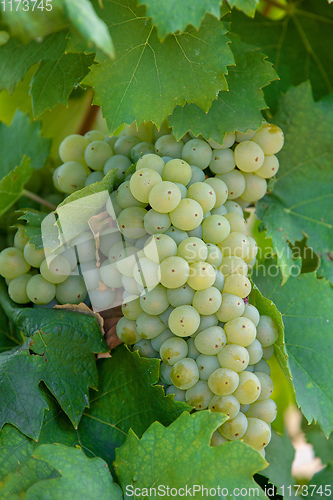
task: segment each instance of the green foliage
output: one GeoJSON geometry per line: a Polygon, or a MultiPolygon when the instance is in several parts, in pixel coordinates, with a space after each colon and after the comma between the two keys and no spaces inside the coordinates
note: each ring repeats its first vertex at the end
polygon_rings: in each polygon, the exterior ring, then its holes
{"type": "Polygon", "coordinates": [[[33,244],[36,249],[42,249],[44,245],[43,246],[43,241],[41,229],[41,225],[47,214],[38,211],[33,209],[25,209],[18,219],[18,227],[24,227],[25,234],[29,239],[30,243],[33,244]],[[19,222],[21,220],[26,222],[25,226],[21,226],[19,222]]]}
{"type": "Polygon", "coordinates": [[[304,424],[302,429],[305,434],[307,442],[311,444],[313,447],[316,457],[320,458],[323,464],[328,464],[333,462],[333,438],[332,434],[328,440],[320,429],[318,425],[308,425],[304,424]]]}
{"type": "Polygon", "coordinates": [[[21,196],[23,192],[24,186],[31,176],[33,171],[31,167],[30,159],[23,157],[21,165],[17,166],[6,175],[0,180],[0,216],[4,214],[17,200],[21,196]]]}
{"type": "Polygon", "coordinates": [[[234,7],[242,11],[246,14],[251,17],[254,17],[257,5],[258,5],[259,1],[260,0],[228,0],[229,5],[233,8],[234,7]]]}

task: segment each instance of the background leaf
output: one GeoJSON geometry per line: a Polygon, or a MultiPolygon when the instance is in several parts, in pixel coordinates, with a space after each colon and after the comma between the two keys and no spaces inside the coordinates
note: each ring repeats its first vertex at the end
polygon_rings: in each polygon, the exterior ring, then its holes
{"type": "Polygon", "coordinates": [[[31,165],[30,159],[23,157],[21,165],[17,166],[0,180],[0,216],[4,214],[17,200],[21,195],[23,191],[25,185],[30,178],[33,172],[31,165]]]}
{"type": "Polygon", "coordinates": [[[254,17],[257,5],[258,5],[259,1],[260,0],[228,0],[228,2],[231,8],[235,7],[239,10],[243,11],[246,14],[251,17],[254,17]]]}

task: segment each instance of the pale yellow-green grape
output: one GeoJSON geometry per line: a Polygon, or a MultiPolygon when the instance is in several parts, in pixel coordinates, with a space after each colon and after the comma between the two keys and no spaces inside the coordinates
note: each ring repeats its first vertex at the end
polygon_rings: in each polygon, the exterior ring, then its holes
{"type": "Polygon", "coordinates": [[[173,337],[166,340],[161,346],[159,351],[162,361],[170,365],[175,365],[179,361],[187,357],[188,351],[188,346],[185,340],[181,338],[172,336],[173,337]]]}
{"type": "Polygon", "coordinates": [[[173,226],[179,229],[184,231],[188,231],[192,230],[196,228],[200,225],[203,218],[203,211],[201,205],[193,199],[185,198],[180,201],[180,202],[176,208],[170,212],[170,219],[173,226]]]}
{"type": "Polygon", "coordinates": [[[114,135],[110,136],[106,135],[105,139],[103,140],[113,148],[114,145],[118,138],[119,137],[114,135]]]}
{"type": "Polygon", "coordinates": [[[245,307],[244,314],[243,312],[242,316],[247,318],[251,320],[255,325],[257,328],[258,322],[259,324],[260,317],[258,309],[254,306],[250,304],[246,304],[245,307]]]}
{"type": "Polygon", "coordinates": [[[221,149],[225,148],[229,148],[234,144],[235,140],[235,133],[226,133],[224,137],[223,144],[218,143],[211,139],[208,140],[208,142],[212,148],[221,149]]]}
{"type": "Polygon", "coordinates": [[[234,393],[235,397],[239,400],[240,404],[244,405],[253,403],[255,401],[259,398],[261,391],[261,384],[259,379],[255,374],[248,371],[244,371],[239,374],[239,384],[237,388],[234,393]]]}
{"type": "Polygon", "coordinates": [[[189,305],[183,305],[175,308],[171,313],[169,317],[168,324],[170,330],[176,335],[180,337],[187,337],[191,335],[196,331],[199,326],[200,322],[200,316],[196,309],[189,305]]]}
{"type": "Polygon", "coordinates": [[[221,206],[212,209],[210,213],[212,214],[210,215],[223,215],[223,216],[228,213],[227,208],[226,210],[225,204],[223,205],[219,205],[221,206]]]}
{"type": "Polygon", "coordinates": [[[262,401],[267,399],[272,395],[273,389],[273,382],[269,375],[263,372],[257,371],[256,370],[255,374],[258,378],[260,380],[261,386],[261,392],[258,401],[262,401]]]}
{"type": "Polygon", "coordinates": [[[23,251],[24,247],[28,241],[29,240],[27,236],[25,236],[25,230],[23,227],[19,227],[16,232],[14,238],[14,247],[18,248],[19,250],[23,251]]]}
{"type": "Polygon", "coordinates": [[[189,276],[190,271],[190,267],[187,261],[180,257],[176,256],[172,256],[165,259],[161,262],[160,267],[160,280],[163,286],[167,288],[178,288],[185,284],[189,276]]]}
{"type": "Polygon", "coordinates": [[[104,177],[104,175],[102,172],[98,171],[95,171],[93,172],[87,176],[84,185],[84,187],[87,187],[89,185],[102,181],[104,177]]]}
{"type": "Polygon", "coordinates": [[[182,241],[189,236],[187,232],[181,230],[173,226],[169,226],[171,227],[164,233],[167,235],[173,238],[177,245],[182,241]]]}
{"type": "MultiPolygon", "coordinates": [[[[130,295],[125,299],[123,300],[122,307],[122,312],[125,318],[134,322],[143,311],[140,304],[140,297],[137,295],[130,295]]],[[[137,341],[135,340],[134,344],[137,341]]]]}
{"type": "Polygon", "coordinates": [[[65,163],[57,168],[56,181],[56,187],[62,192],[68,194],[72,193],[83,188],[87,177],[89,175],[90,171],[86,166],[81,163],[75,161],[71,161],[65,163]]]}
{"type": "Polygon", "coordinates": [[[277,407],[274,401],[270,399],[265,400],[257,401],[251,404],[247,412],[246,411],[246,416],[260,419],[269,424],[275,420],[277,413],[277,407]]]}
{"type": "Polygon", "coordinates": [[[186,391],[176,388],[173,384],[166,389],[166,395],[174,395],[174,399],[175,401],[179,401],[186,402],[186,391]]]}
{"type": "MultiPolygon", "coordinates": [[[[183,199],[187,197],[187,187],[182,184],[178,182],[173,183],[179,188],[181,195],[181,199],[183,199]]],[[[167,182],[169,181],[165,181],[163,182],[167,182]]]]}
{"type": "Polygon", "coordinates": [[[155,351],[159,352],[161,347],[164,342],[170,338],[175,338],[172,332],[167,328],[162,332],[162,333],[152,339],[151,340],[151,344],[155,351]]]}
{"type": "Polygon", "coordinates": [[[233,370],[225,368],[218,368],[209,376],[208,381],[208,385],[210,389],[215,395],[219,395],[223,396],[232,394],[237,389],[239,382],[239,374],[233,370]]]}
{"type": "Polygon", "coordinates": [[[203,290],[199,290],[195,292],[192,303],[196,310],[202,315],[209,315],[213,314],[220,308],[222,299],[220,291],[213,286],[203,290]]]}
{"type": "Polygon", "coordinates": [[[42,305],[48,304],[50,302],[54,299],[56,292],[56,285],[52,284],[47,281],[39,274],[32,276],[26,285],[26,293],[32,303],[42,305]]]}
{"type": "Polygon", "coordinates": [[[238,414],[233,419],[229,420],[220,426],[218,430],[222,435],[224,437],[229,440],[236,440],[241,439],[244,435],[247,429],[248,425],[248,421],[246,417],[242,412],[238,412],[238,414]]]}
{"type": "Polygon", "coordinates": [[[136,322],[136,328],[138,333],[142,338],[146,339],[150,339],[156,337],[164,331],[165,327],[163,323],[158,316],[153,316],[143,312],[137,317],[136,322]]]}
{"type": "Polygon", "coordinates": [[[221,367],[218,361],[217,356],[212,356],[201,354],[197,357],[196,362],[198,367],[200,379],[203,380],[207,381],[212,373],[221,367]]]}
{"type": "Polygon", "coordinates": [[[66,303],[78,304],[84,301],[87,295],[87,291],[83,277],[78,275],[74,275],[68,277],[66,281],[60,284],[56,285],[56,300],[61,304],[68,304],[66,303]]]}
{"type": "Polygon", "coordinates": [[[142,168],[149,168],[155,170],[161,177],[162,175],[163,170],[164,166],[164,162],[163,159],[159,156],[155,154],[150,153],[145,155],[139,159],[136,166],[136,170],[138,170],[142,168]]]}
{"type": "Polygon", "coordinates": [[[168,161],[165,165],[163,169],[162,176],[163,181],[177,182],[186,186],[190,180],[192,176],[192,171],[190,165],[186,161],[179,159],[173,159],[168,161]]]}
{"type": "Polygon", "coordinates": [[[236,166],[242,171],[245,172],[253,172],[259,169],[263,164],[265,156],[263,151],[260,146],[256,143],[251,141],[243,141],[235,147],[234,154],[236,166]]]}
{"type": "MultiPolygon", "coordinates": [[[[222,271],[216,270],[216,277],[214,283],[214,287],[217,288],[222,294],[223,290],[225,281],[225,276],[220,272],[222,271]]],[[[222,295],[221,297],[221,302],[222,300],[222,295]]]]}
{"type": "Polygon", "coordinates": [[[214,190],[216,195],[216,201],[214,207],[213,206],[214,209],[224,204],[228,197],[228,188],[226,184],[222,179],[215,177],[210,177],[204,180],[204,182],[211,186],[214,190]]]}
{"type": "Polygon", "coordinates": [[[266,315],[262,315],[258,324],[257,329],[257,337],[261,344],[263,348],[269,347],[275,343],[278,337],[278,328],[276,324],[272,318],[266,315]]]}
{"type": "Polygon", "coordinates": [[[92,307],[94,311],[102,311],[107,310],[113,307],[115,302],[115,291],[111,289],[104,286],[99,287],[101,288],[89,291],[89,296],[92,307]]]}
{"type": "Polygon", "coordinates": [[[278,158],[274,155],[267,155],[261,168],[256,171],[256,174],[260,177],[267,179],[272,177],[275,176],[279,169],[279,162],[278,158]]]}
{"type": "MultiPolygon", "coordinates": [[[[13,279],[23,274],[27,273],[30,269],[30,264],[26,260],[21,250],[15,247],[8,247],[1,251],[0,256],[0,275],[7,279],[13,279]]],[[[28,242],[26,245],[30,245],[28,242]]]]}
{"type": "Polygon", "coordinates": [[[225,202],[224,206],[226,209],[228,213],[235,213],[241,216],[242,218],[244,215],[243,210],[240,205],[236,202],[231,200],[229,200],[225,202]]]}
{"type": "Polygon", "coordinates": [[[189,358],[184,358],[176,363],[172,368],[170,377],[173,385],[180,389],[185,390],[189,389],[195,385],[199,379],[199,372],[198,367],[196,363],[193,359],[189,358]]]}
{"type": "Polygon", "coordinates": [[[242,274],[232,274],[226,277],[224,287],[224,291],[227,293],[231,293],[243,298],[247,297],[251,291],[251,282],[247,277],[242,274]]]}
{"type": "Polygon", "coordinates": [[[177,288],[172,289],[168,288],[166,289],[167,293],[167,297],[169,302],[171,306],[176,307],[183,305],[191,305],[192,303],[195,291],[186,283],[181,286],[177,288]]]}
{"type": "Polygon", "coordinates": [[[256,131],[249,129],[248,131],[244,133],[242,132],[236,131],[236,141],[239,143],[244,141],[248,141],[252,139],[256,133],[256,131]]]}
{"type": "Polygon", "coordinates": [[[231,232],[227,238],[223,242],[218,245],[222,252],[223,257],[226,256],[236,256],[245,259],[249,253],[250,249],[249,239],[243,233],[235,232],[231,232]]]}
{"type": "Polygon", "coordinates": [[[189,273],[188,277],[187,282],[194,290],[203,290],[210,287],[214,284],[216,277],[216,270],[211,265],[206,262],[195,262],[189,266],[189,273]]]}
{"type": "Polygon", "coordinates": [[[135,321],[128,319],[130,318],[122,317],[118,322],[116,327],[116,331],[117,335],[121,341],[125,344],[132,345],[139,341],[142,338],[138,334],[136,330],[135,321]]]}
{"type": "Polygon", "coordinates": [[[219,269],[225,277],[227,277],[233,274],[237,274],[246,276],[248,272],[248,267],[244,260],[239,257],[235,256],[225,256],[222,261],[222,263],[219,269]]]}
{"type": "Polygon", "coordinates": [[[224,331],[221,327],[217,326],[212,326],[198,333],[198,334],[194,339],[194,344],[199,353],[207,355],[217,355],[225,346],[227,341],[226,336],[224,331]]]}
{"type": "Polygon", "coordinates": [[[72,248],[75,248],[77,253],[80,264],[85,262],[89,262],[96,259],[96,245],[95,240],[91,232],[85,231],[72,240],[71,244],[72,248]]]}
{"type": "Polygon", "coordinates": [[[263,359],[262,358],[259,362],[254,365],[254,372],[258,372],[257,371],[265,373],[268,375],[272,374],[271,373],[271,371],[270,367],[267,362],[263,359]]]}
{"type": "MultiPolygon", "coordinates": [[[[24,258],[27,264],[25,264],[25,269],[28,265],[36,268],[40,267],[41,264],[45,257],[45,253],[43,248],[41,249],[37,249],[29,242],[27,242],[24,248],[23,252],[24,258]]],[[[21,271],[19,274],[23,274],[21,271]]],[[[23,271],[26,272],[28,271],[23,271]]]]}
{"type": "Polygon", "coordinates": [[[110,263],[110,260],[105,260],[99,268],[100,280],[104,282],[108,287],[113,288],[122,288],[122,275],[117,266],[120,262],[115,263],[115,262],[110,263]]]}
{"type": "Polygon", "coordinates": [[[208,255],[207,245],[199,238],[194,237],[190,237],[185,239],[178,245],[177,254],[178,256],[183,258],[189,263],[200,262],[205,261],[208,255]]]}
{"type": "Polygon", "coordinates": [[[212,157],[211,161],[209,165],[210,170],[215,174],[223,174],[228,172],[234,169],[235,165],[234,153],[231,149],[228,148],[224,149],[214,149],[212,153],[212,157]]]}
{"type": "Polygon", "coordinates": [[[149,168],[141,168],[132,174],[130,181],[130,190],[133,196],[139,201],[143,203],[148,204],[149,198],[149,194],[152,188],[158,183],[162,181],[161,177],[156,171],[149,168]]]}
{"type": "Polygon", "coordinates": [[[136,263],[133,269],[133,276],[138,285],[148,288],[148,290],[158,285],[160,281],[160,272],[159,265],[156,263],[151,261],[145,257],[141,257],[136,263]]]}
{"type": "Polygon", "coordinates": [[[245,183],[245,188],[241,196],[242,199],[247,202],[254,202],[259,200],[265,196],[267,189],[267,184],[266,180],[260,177],[255,173],[244,173],[245,183]]]}
{"type": "Polygon", "coordinates": [[[187,185],[187,189],[188,188],[193,184],[197,182],[203,182],[205,179],[205,174],[200,168],[193,165],[189,165],[191,166],[192,174],[191,179],[187,185]]]}
{"type": "Polygon", "coordinates": [[[61,191],[58,181],[58,173],[60,169],[60,166],[54,170],[52,177],[53,184],[55,188],[59,191],[61,191]]]}
{"type": "MultiPolygon", "coordinates": [[[[140,339],[133,347],[133,351],[138,351],[141,356],[143,357],[152,358],[156,358],[158,357],[158,353],[154,350],[149,339],[140,339]]],[[[164,382],[170,384],[171,382],[170,378],[168,378],[168,382],[164,382]]],[[[162,380],[162,368],[161,370],[161,374],[160,375],[162,380]]]]}
{"type": "Polygon", "coordinates": [[[182,158],[192,165],[196,166],[204,170],[210,164],[212,157],[212,150],[210,146],[206,141],[199,139],[190,139],[184,146],[182,152],[182,158]]]}
{"type": "Polygon", "coordinates": [[[59,156],[63,162],[76,161],[85,164],[84,156],[84,152],[89,143],[89,138],[85,137],[78,134],[71,134],[64,139],[61,143],[59,147],[59,156]]]}
{"type": "Polygon", "coordinates": [[[271,430],[270,425],[263,421],[263,420],[251,417],[248,417],[248,426],[246,432],[243,437],[243,441],[247,444],[258,450],[267,446],[270,441],[271,437],[271,430]]]}
{"type": "Polygon", "coordinates": [[[220,249],[215,244],[211,243],[206,243],[207,250],[208,254],[205,260],[207,263],[211,264],[214,268],[218,268],[221,265],[222,261],[222,253],[220,249]]]}
{"type": "Polygon", "coordinates": [[[222,302],[219,310],[215,313],[219,321],[223,322],[227,322],[239,317],[243,314],[245,307],[244,301],[239,297],[233,294],[222,292],[222,302]]]}
{"type": "MultiPolygon", "coordinates": [[[[173,366],[171,365],[169,365],[163,362],[161,362],[160,367],[160,378],[162,382],[168,385],[173,385],[173,383],[171,377],[171,372],[173,368],[173,366]]],[[[158,357],[158,353],[156,353],[157,355],[158,357]]]]}
{"type": "Polygon", "coordinates": [[[48,281],[53,284],[57,284],[61,283],[67,279],[71,272],[71,268],[69,263],[67,259],[61,255],[58,255],[54,257],[49,257],[43,260],[40,266],[40,272],[43,277],[48,281]]]}
{"type": "Polygon", "coordinates": [[[274,352],[274,345],[271,345],[271,346],[263,348],[263,359],[267,361],[268,360],[273,356],[274,352]]]}
{"type": "Polygon", "coordinates": [[[249,356],[249,365],[253,365],[259,362],[262,358],[263,353],[263,349],[260,343],[256,338],[246,349],[247,349],[249,356]]]}
{"type": "Polygon", "coordinates": [[[105,177],[109,171],[116,169],[117,171],[117,178],[122,181],[125,177],[126,170],[131,166],[131,162],[129,158],[123,155],[115,155],[111,157],[105,162],[103,169],[103,173],[105,177]]]}
{"type": "Polygon", "coordinates": [[[271,155],[275,154],[281,150],[283,146],[284,142],[284,135],[281,129],[277,126],[273,124],[265,123],[256,133],[252,139],[256,143],[260,146],[266,155],[271,155]]]}
{"type": "Polygon", "coordinates": [[[195,340],[192,336],[191,338],[187,339],[188,351],[188,357],[193,359],[196,360],[200,354],[200,352],[196,349],[194,341],[195,340]]]}
{"type": "Polygon", "coordinates": [[[141,158],[145,155],[150,153],[154,153],[154,146],[152,143],[146,142],[141,142],[133,146],[133,147],[130,151],[130,159],[131,159],[133,163],[135,163],[141,158]]]}
{"type": "Polygon", "coordinates": [[[228,194],[227,198],[230,200],[234,200],[242,195],[245,189],[245,178],[242,172],[236,169],[235,169],[225,174],[219,174],[216,179],[222,180],[225,184],[227,186],[228,194]]]}
{"type": "Polygon", "coordinates": [[[124,136],[120,136],[114,144],[113,149],[115,155],[123,155],[129,157],[130,153],[130,151],[134,146],[140,142],[140,138],[130,135],[122,135],[124,136]]]}
{"type": "Polygon", "coordinates": [[[149,209],[144,218],[144,228],[147,233],[151,235],[156,234],[161,234],[167,231],[171,224],[170,218],[168,214],[158,212],[153,209],[149,209]]]}
{"type": "MultiPolygon", "coordinates": [[[[168,181],[161,181],[153,186],[149,194],[149,205],[156,211],[162,213],[166,213],[170,212],[176,208],[180,202],[182,198],[181,191],[179,187],[175,183],[168,181]]],[[[181,186],[183,184],[178,184],[181,186]]]]}
{"type": "Polygon", "coordinates": [[[213,396],[213,394],[210,390],[206,381],[198,380],[198,382],[192,387],[186,391],[186,402],[190,405],[199,410],[203,410],[203,409],[207,408],[213,396]]]}
{"type": "Polygon", "coordinates": [[[247,236],[247,237],[250,247],[248,255],[245,258],[244,256],[244,261],[249,264],[248,265],[249,267],[253,267],[250,264],[255,262],[256,257],[258,250],[258,246],[255,240],[251,236],[247,236]]]}
{"type": "Polygon", "coordinates": [[[193,338],[199,333],[207,328],[218,325],[218,320],[215,314],[210,315],[206,316],[201,315],[200,318],[200,323],[198,328],[194,334],[192,336],[193,338]]]}
{"type": "Polygon", "coordinates": [[[249,355],[245,347],[235,344],[228,344],[219,352],[217,356],[220,364],[222,368],[228,368],[233,370],[238,373],[244,371],[247,367],[249,363],[249,355]]]}
{"type": "Polygon", "coordinates": [[[168,309],[161,314],[160,313],[159,317],[164,324],[166,329],[167,327],[168,329],[168,325],[169,317],[171,313],[174,309],[171,305],[168,309]]]}
{"type": "Polygon", "coordinates": [[[247,318],[242,317],[231,320],[225,323],[224,328],[226,335],[227,335],[228,343],[237,344],[244,347],[248,346],[253,342],[256,337],[256,328],[252,321],[247,318]]]}
{"type": "Polygon", "coordinates": [[[177,253],[177,245],[173,238],[165,234],[155,234],[148,237],[144,245],[143,249],[145,254],[147,258],[154,262],[159,263],[165,259],[169,257],[175,256],[177,253]]]}
{"type": "Polygon", "coordinates": [[[148,314],[153,315],[158,315],[163,313],[170,305],[168,300],[167,293],[167,289],[159,283],[153,290],[146,292],[140,296],[140,303],[142,310],[148,314]]]}
{"type": "Polygon", "coordinates": [[[205,242],[209,242],[214,244],[218,244],[222,242],[227,238],[230,233],[230,225],[228,221],[224,216],[218,215],[211,215],[204,220],[202,224],[202,238],[205,242]]]}
{"type": "Polygon", "coordinates": [[[230,231],[233,232],[237,232],[241,233],[245,231],[246,227],[246,222],[243,216],[241,216],[238,214],[234,212],[229,212],[231,213],[228,213],[224,216],[228,221],[230,225],[230,231]]]}
{"type": "Polygon", "coordinates": [[[213,412],[218,412],[226,414],[230,419],[234,419],[240,410],[240,403],[234,395],[223,396],[219,396],[215,395],[212,398],[209,404],[209,409],[213,412]]]}
{"type": "Polygon", "coordinates": [[[187,197],[196,201],[200,204],[203,210],[203,213],[207,213],[215,206],[216,202],[216,195],[214,189],[208,184],[204,182],[197,182],[189,186],[187,192],[187,197]]]}
{"type": "Polygon", "coordinates": [[[254,365],[248,365],[246,369],[244,370],[249,372],[251,373],[254,373],[254,365]]]}
{"type": "Polygon", "coordinates": [[[218,430],[217,430],[213,432],[210,443],[210,446],[215,447],[219,446],[229,441],[223,437],[218,430]]]}
{"type": "Polygon", "coordinates": [[[130,190],[130,181],[124,181],[119,187],[116,192],[116,201],[120,208],[125,209],[125,208],[134,207],[144,207],[147,205],[146,204],[139,201],[133,196],[130,190]]]}
{"type": "Polygon", "coordinates": [[[105,134],[102,132],[98,130],[91,130],[87,132],[83,137],[90,143],[94,141],[104,141],[105,139],[105,134]]]}
{"type": "Polygon", "coordinates": [[[29,281],[33,274],[27,273],[16,277],[10,281],[8,288],[8,293],[11,299],[15,302],[19,304],[25,304],[31,301],[26,292],[26,288],[29,281]]]}
{"type": "Polygon", "coordinates": [[[171,134],[170,134],[159,137],[155,143],[155,150],[156,154],[162,157],[167,156],[177,159],[177,158],[181,158],[181,154],[183,149],[184,144],[181,140],[177,141],[175,137],[171,134]]]}
{"type": "Polygon", "coordinates": [[[142,237],[146,235],[146,230],[144,226],[144,218],[148,212],[144,208],[138,207],[129,207],[121,211],[117,219],[118,226],[120,231],[125,237],[133,239],[137,239],[142,237]]]}
{"type": "Polygon", "coordinates": [[[111,246],[108,253],[108,259],[111,263],[115,263],[122,258],[124,248],[128,248],[130,245],[126,242],[121,239],[118,241],[111,246]]]}

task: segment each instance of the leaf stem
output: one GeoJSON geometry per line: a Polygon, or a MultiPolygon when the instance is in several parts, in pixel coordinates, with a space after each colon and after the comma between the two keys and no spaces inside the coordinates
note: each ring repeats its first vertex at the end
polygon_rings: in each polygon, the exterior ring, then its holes
{"type": "Polygon", "coordinates": [[[43,205],[53,211],[54,210],[57,208],[56,205],[53,204],[44,199],[32,192],[25,189],[23,189],[22,194],[22,195],[27,197],[43,205]]]}

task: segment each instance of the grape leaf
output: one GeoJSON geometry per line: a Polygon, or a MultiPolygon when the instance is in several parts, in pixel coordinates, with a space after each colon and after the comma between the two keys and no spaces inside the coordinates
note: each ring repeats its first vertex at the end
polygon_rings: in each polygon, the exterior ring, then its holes
{"type": "Polygon", "coordinates": [[[41,249],[44,247],[43,242],[41,228],[42,223],[45,218],[48,214],[32,209],[24,209],[22,214],[18,219],[18,221],[23,220],[27,222],[24,226],[17,223],[17,227],[22,227],[25,231],[25,236],[29,238],[30,243],[33,244],[36,249],[41,249]]]}
{"type": "Polygon", "coordinates": [[[111,467],[115,456],[115,449],[121,445],[125,440],[131,427],[140,437],[152,422],[158,421],[167,426],[172,422],[185,410],[189,411],[193,408],[183,403],[175,402],[171,396],[165,396],[162,386],[156,385],[159,377],[159,360],[153,359],[141,358],[137,352],[131,353],[124,345],[112,350],[112,358],[98,360],[97,364],[99,377],[98,392],[90,391],[90,410],[85,410],[78,428],[75,432],[66,416],[62,413],[54,402],[49,404],[50,410],[45,416],[45,420],[39,439],[39,443],[52,442],[61,442],[65,444],[74,446],[79,443],[88,454],[102,457],[111,467]]]}
{"type": "Polygon", "coordinates": [[[190,24],[198,29],[202,20],[207,12],[218,18],[220,17],[220,8],[221,0],[184,0],[180,2],[177,0],[161,0],[157,2],[153,0],[142,0],[138,3],[146,6],[147,17],[151,17],[154,25],[157,27],[158,33],[161,39],[164,39],[166,35],[180,31],[184,31],[187,25],[190,24]]]}
{"type": "Polygon", "coordinates": [[[332,45],[333,10],[326,2],[315,0],[302,0],[298,2],[291,2],[286,5],[286,15],[281,21],[272,21],[257,12],[254,21],[239,12],[234,11],[232,15],[232,23],[233,31],[241,36],[244,41],[260,48],[274,64],[274,68],[280,76],[280,81],[274,83],[264,91],[266,100],[270,107],[275,108],[281,92],[285,92],[292,85],[297,85],[310,78],[316,100],[333,91],[333,51],[322,49],[332,45]]]}
{"type": "MultiPolygon", "coordinates": [[[[309,493],[311,493],[311,497],[315,500],[321,500],[325,495],[328,499],[332,494],[332,485],[333,465],[329,463],[329,465],[314,475],[309,482],[309,493]]],[[[305,498],[309,495],[304,495],[305,498]]]]}
{"type": "Polygon", "coordinates": [[[326,437],[319,427],[319,426],[313,424],[309,426],[304,424],[302,427],[302,430],[305,434],[306,439],[313,447],[316,457],[319,457],[322,463],[326,465],[333,462],[333,436],[332,434],[328,440],[326,437]]]}
{"type": "MultiPolygon", "coordinates": [[[[191,487],[197,484],[199,489],[192,497],[203,498],[199,484],[208,489],[215,488],[216,492],[212,497],[216,498],[221,496],[221,488],[228,489],[230,497],[236,488],[244,488],[251,492],[251,498],[266,498],[263,492],[255,483],[252,476],[257,472],[265,468],[266,462],[258,452],[240,441],[228,442],[218,447],[210,447],[210,439],[213,431],[226,420],[226,415],[201,411],[191,415],[185,412],[167,428],[157,422],[152,424],[140,439],[131,429],[124,444],[116,450],[115,471],[124,491],[127,485],[133,485],[141,490],[141,494],[137,495],[138,499],[146,498],[148,494],[145,489],[162,487],[177,488],[191,487]],[[219,486],[220,493],[216,494],[219,486]]],[[[126,490],[129,495],[131,490],[126,490]]],[[[229,494],[224,493],[225,498],[229,494]]]]}
{"type": "Polygon", "coordinates": [[[20,308],[8,297],[7,290],[3,280],[0,281],[0,296],[3,309],[26,338],[25,343],[20,347],[0,354],[0,428],[7,422],[16,426],[25,434],[37,440],[43,419],[43,412],[48,406],[39,385],[42,379],[55,396],[75,427],[77,427],[85,407],[89,406],[88,391],[89,387],[96,387],[98,379],[94,353],[108,351],[95,317],[68,311],[40,308],[20,308]]]}
{"type": "Polygon", "coordinates": [[[285,145],[278,155],[280,165],[273,191],[258,202],[256,212],[273,241],[273,247],[277,255],[284,283],[291,274],[293,265],[292,254],[288,248],[288,240],[293,243],[307,235],[307,244],[319,255],[321,262],[317,273],[333,282],[333,258],[332,254],[333,244],[333,213],[331,209],[333,196],[332,188],[333,180],[333,95],[318,102],[313,101],[310,84],[305,83],[296,88],[291,88],[281,100],[278,112],[273,121],[282,128],[285,134],[285,145]]]}
{"type": "Polygon", "coordinates": [[[0,180],[0,216],[4,214],[17,200],[21,195],[23,191],[24,186],[31,176],[33,171],[30,160],[25,157],[23,157],[21,165],[17,166],[0,180]]]}
{"type": "Polygon", "coordinates": [[[259,1],[260,0],[228,0],[228,2],[231,8],[237,8],[237,9],[242,11],[247,15],[250,17],[254,17],[256,10],[256,6],[258,5],[259,1]]]}
{"type": "Polygon", "coordinates": [[[7,351],[20,344],[24,339],[18,337],[16,330],[13,326],[8,320],[2,307],[0,305],[0,352],[7,351]]]}
{"type": "Polygon", "coordinates": [[[232,41],[231,48],[235,57],[236,67],[230,67],[227,78],[228,86],[228,91],[221,91],[213,102],[207,114],[195,104],[187,104],[183,107],[177,105],[172,115],[168,119],[169,124],[173,127],[173,131],[177,138],[182,137],[189,129],[196,135],[202,134],[207,139],[211,138],[221,144],[226,133],[237,130],[245,132],[249,129],[258,129],[262,123],[262,117],[261,110],[267,107],[264,98],[262,88],[278,77],[270,63],[266,60],[266,56],[262,54],[252,46],[245,44],[236,36],[229,35],[232,41]]]}
{"type": "Polygon", "coordinates": [[[226,66],[234,63],[223,23],[207,14],[198,31],[192,27],[187,28],[184,33],[169,35],[162,44],[158,39],[157,33],[150,20],[144,16],[145,8],[136,5],[135,0],[123,0],[119,2],[109,1],[104,4],[104,10],[99,12],[102,19],[108,24],[112,37],[115,42],[116,57],[114,62],[99,54],[97,58],[100,63],[92,67],[90,73],[82,82],[93,87],[95,92],[94,103],[101,105],[111,133],[124,123],[130,124],[135,121],[139,124],[152,120],[158,127],[173,110],[176,104],[183,105],[187,102],[193,102],[207,111],[219,90],[227,88],[225,78],[226,66]]]}
{"type": "Polygon", "coordinates": [[[306,418],[310,422],[315,419],[328,437],[333,428],[333,383],[330,359],[330,355],[333,349],[333,313],[331,305],[333,298],[333,290],[329,282],[323,279],[317,279],[315,273],[303,274],[297,277],[290,277],[286,284],[281,288],[282,276],[278,273],[269,271],[270,261],[265,268],[263,265],[256,275],[255,282],[263,295],[274,302],[281,313],[285,327],[285,344],[289,360],[289,365],[296,396],[296,400],[306,418]]]}

